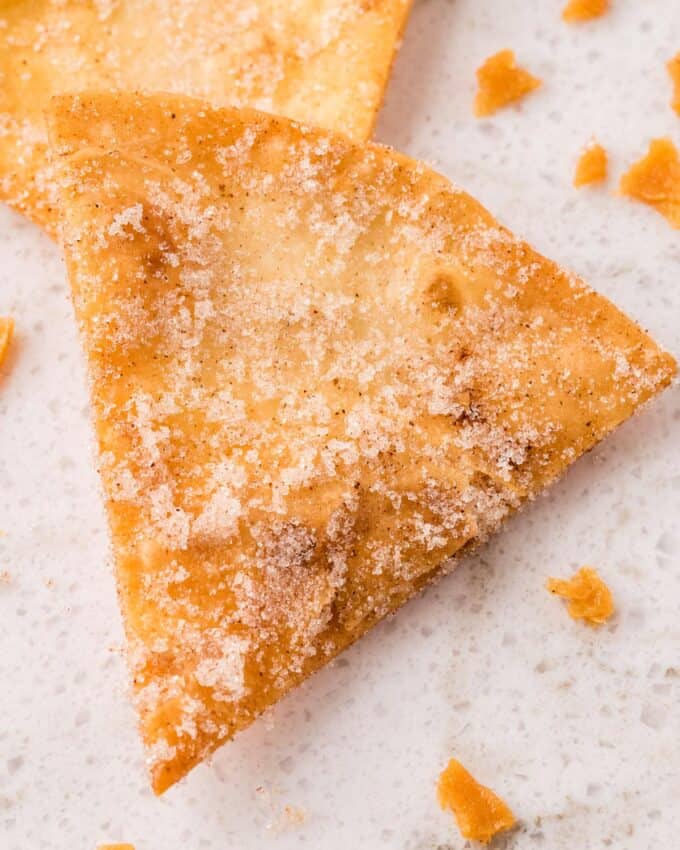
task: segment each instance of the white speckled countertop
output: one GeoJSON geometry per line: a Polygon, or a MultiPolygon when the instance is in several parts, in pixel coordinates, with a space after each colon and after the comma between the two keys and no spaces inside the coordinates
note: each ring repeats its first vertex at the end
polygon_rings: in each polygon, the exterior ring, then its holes
{"type": "MultiPolygon", "coordinates": [[[[119,651],[122,637],[94,468],[91,461],[83,370],[59,251],[37,229],[3,208],[0,212],[0,313],[17,317],[17,342],[0,376],[0,547],[0,567],[11,579],[0,587],[0,849],[7,850],[88,850],[107,840],[131,841],[138,850],[345,850],[439,850],[468,847],[435,801],[435,778],[453,754],[507,799],[521,820],[521,828],[493,845],[508,850],[672,850],[680,845],[680,398],[677,386],[573,468],[563,480],[453,575],[378,629],[159,800],[148,787],[119,651]],[[548,574],[567,574],[584,563],[596,565],[611,585],[620,611],[612,624],[597,633],[573,622],[543,587],[548,574]],[[286,805],[307,813],[302,825],[285,815],[286,805]]],[[[622,168],[642,154],[652,136],[671,135],[680,144],[680,119],[668,106],[671,90],[664,63],[680,49],[680,6],[676,0],[614,0],[611,16],[587,26],[570,29],[559,20],[560,0],[422,0],[416,4],[379,126],[378,138],[429,161],[488,205],[508,226],[581,275],[640,321],[670,350],[680,355],[680,235],[655,213],[612,194],[622,168]],[[521,106],[480,122],[471,116],[475,69],[488,54],[508,46],[546,85],[521,106]],[[593,133],[610,149],[614,176],[608,189],[575,191],[570,184],[575,157],[593,133]]]]}

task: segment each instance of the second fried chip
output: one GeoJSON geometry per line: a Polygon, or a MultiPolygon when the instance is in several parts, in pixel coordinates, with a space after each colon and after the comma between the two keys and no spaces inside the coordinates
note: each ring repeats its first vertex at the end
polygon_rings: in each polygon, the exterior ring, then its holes
{"type": "Polygon", "coordinates": [[[51,193],[52,178],[46,156],[44,112],[52,95],[89,88],[178,92],[202,97],[217,105],[250,106],[341,132],[361,141],[370,135],[411,0],[229,0],[21,0],[0,4],[0,197],[51,231],[55,228],[54,200],[51,193]]]}

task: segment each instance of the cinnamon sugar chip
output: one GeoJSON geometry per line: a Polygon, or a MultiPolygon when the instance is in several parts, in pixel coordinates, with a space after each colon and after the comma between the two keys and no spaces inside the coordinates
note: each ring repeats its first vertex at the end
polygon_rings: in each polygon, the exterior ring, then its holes
{"type": "Polygon", "coordinates": [[[176,92],[201,97],[218,105],[249,106],[343,132],[360,141],[369,137],[380,105],[394,55],[413,0],[167,0],[34,0],[0,4],[0,197],[55,234],[56,216],[51,168],[46,153],[45,111],[52,95],[88,88],[176,92]]]}
{"type": "Polygon", "coordinates": [[[64,243],[76,310],[89,362],[92,399],[136,700],[154,788],[160,793],[287,692],[431,581],[454,568],[457,553],[488,536],[511,513],[672,380],[674,361],[618,309],[505,230],[477,202],[422,164],[378,145],[355,146],[343,137],[253,111],[213,108],[200,101],[168,95],[99,94],[56,98],[49,121],[62,202],[64,243]]]}
{"type": "Polygon", "coordinates": [[[477,71],[479,89],[475,99],[474,108],[476,117],[485,117],[512,103],[517,102],[542,85],[542,81],[536,78],[523,68],[517,65],[514,52],[510,50],[504,50],[487,59],[477,71]]]}
{"type": "Polygon", "coordinates": [[[573,184],[577,188],[587,185],[597,184],[606,180],[608,169],[608,159],[606,150],[601,144],[594,142],[587,146],[581,155],[578,161],[574,177],[573,184]]]}
{"type": "Polygon", "coordinates": [[[14,320],[10,317],[0,317],[0,364],[1,366],[7,354],[14,332],[14,320]]]}
{"type": "Polygon", "coordinates": [[[667,68],[674,86],[673,98],[671,104],[674,110],[680,115],[680,52],[667,63],[667,68]]]}
{"type": "Polygon", "coordinates": [[[647,155],[631,166],[629,170],[621,179],[620,186],[621,192],[652,207],[665,217],[672,227],[680,229],[680,157],[674,144],[670,139],[660,138],[651,141],[647,155]]]}
{"type": "Polygon", "coordinates": [[[602,16],[609,11],[610,5],[610,0],[569,0],[562,13],[563,19],[569,23],[577,23],[591,20],[602,16]]]}

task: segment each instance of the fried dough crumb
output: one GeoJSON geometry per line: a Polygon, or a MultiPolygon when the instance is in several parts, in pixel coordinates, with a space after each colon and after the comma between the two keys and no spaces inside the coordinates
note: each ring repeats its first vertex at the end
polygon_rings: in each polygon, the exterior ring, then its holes
{"type": "Polygon", "coordinates": [[[109,844],[105,845],[99,845],[97,850],[135,850],[134,846],[130,844],[109,844]]]}
{"type": "Polygon", "coordinates": [[[9,585],[12,581],[12,577],[11,573],[7,570],[0,570],[0,585],[9,585]]]}
{"type": "Polygon", "coordinates": [[[596,142],[593,142],[585,148],[580,157],[577,164],[574,177],[573,184],[576,188],[603,182],[607,178],[608,166],[608,159],[606,150],[602,145],[596,142]]]}
{"type": "Polygon", "coordinates": [[[269,810],[272,818],[266,825],[266,830],[276,836],[292,828],[300,826],[307,822],[308,816],[305,809],[287,804],[280,808],[278,801],[279,792],[275,789],[270,789],[261,784],[255,789],[261,803],[269,810]]]}
{"type": "Polygon", "coordinates": [[[680,116],[680,52],[667,63],[667,68],[674,86],[674,91],[673,100],[670,102],[673,108],[680,116]]]}
{"type": "Polygon", "coordinates": [[[222,110],[171,95],[98,94],[62,99],[53,119],[63,172],[64,205],[69,207],[68,264],[79,269],[73,284],[90,364],[102,470],[129,633],[129,658],[136,701],[156,793],[161,793],[215,748],[430,581],[454,566],[453,556],[474,540],[487,537],[510,514],[672,378],[675,363],[601,297],[511,236],[478,204],[437,175],[378,146],[352,147],[344,139],[265,115],[222,110]],[[177,166],[166,189],[163,176],[185,150],[193,159],[177,166]],[[123,212],[128,222],[116,236],[108,230],[123,212]],[[144,207],[139,234],[134,206],[144,207]]]}
{"type": "Polygon", "coordinates": [[[562,13],[563,20],[569,23],[576,23],[591,20],[602,16],[610,9],[610,0],[571,0],[567,4],[562,13]]]}
{"type": "Polygon", "coordinates": [[[292,826],[297,826],[305,823],[307,819],[307,812],[303,809],[289,805],[285,805],[283,812],[283,817],[288,824],[292,826]]]}
{"type": "Polygon", "coordinates": [[[440,806],[453,812],[460,831],[464,838],[481,842],[486,844],[498,833],[512,828],[515,824],[515,818],[508,805],[488,788],[478,783],[470,773],[455,759],[452,758],[438,780],[437,793],[440,806]]]}
{"type": "Polygon", "coordinates": [[[666,218],[673,228],[680,229],[680,160],[677,149],[669,138],[652,139],[647,155],[633,165],[621,179],[620,188],[622,193],[651,206],[666,218]]]}
{"type": "Polygon", "coordinates": [[[0,365],[2,364],[5,358],[12,339],[14,328],[14,320],[10,317],[0,317],[0,365]]]}
{"type": "Polygon", "coordinates": [[[477,71],[479,89],[475,99],[474,109],[476,117],[482,117],[490,115],[509,104],[519,101],[528,94],[542,85],[542,81],[532,75],[528,71],[517,65],[514,52],[510,50],[503,50],[487,59],[477,71]]]}
{"type": "Polygon", "coordinates": [[[611,593],[607,585],[593,568],[583,566],[571,579],[565,580],[552,578],[548,580],[546,587],[551,592],[569,601],[568,612],[573,619],[582,619],[589,625],[600,626],[610,619],[615,610],[611,593]]]}

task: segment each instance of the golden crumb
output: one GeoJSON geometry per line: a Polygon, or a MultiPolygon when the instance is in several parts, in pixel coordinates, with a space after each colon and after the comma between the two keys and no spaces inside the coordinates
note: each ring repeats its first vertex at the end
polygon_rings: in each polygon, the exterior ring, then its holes
{"type": "Polygon", "coordinates": [[[680,52],[667,63],[667,68],[674,86],[674,92],[671,104],[674,110],[680,115],[680,52]]]}
{"type": "Polygon", "coordinates": [[[0,573],[0,584],[5,585],[9,585],[12,581],[12,577],[11,573],[7,570],[2,570],[0,573]]]}
{"type": "Polygon", "coordinates": [[[124,843],[126,844],[115,844],[99,845],[96,850],[135,850],[134,846],[130,844],[124,843]]]}
{"type": "Polygon", "coordinates": [[[517,65],[513,50],[503,50],[486,60],[477,71],[478,85],[478,92],[475,99],[474,112],[477,117],[485,117],[510,104],[518,101],[542,85],[542,80],[532,76],[529,72],[517,65]]]}
{"type": "Polygon", "coordinates": [[[460,831],[464,838],[487,844],[497,834],[512,828],[515,824],[514,815],[506,803],[487,787],[480,784],[456,759],[451,759],[445,770],[440,775],[437,788],[437,794],[440,806],[453,812],[460,831]]]}
{"type": "Polygon", "coordinates": [[[0,317],[0,364],[1,366],[6,356],[13,336],[14,328],[14,319],[10,317],[0,317]]]}
{"type": "Polygon", "coordinates": [[[573,619],[583,619],[588,625],[598,626],[604,624],[614,613],[615,609],[611,593],[608,587],[594,568],[582,567],[570,580],[565,580],[552,578],[548,580],[546,587],[551,592],[569,601],[568,612],[573,619]]]}
{"type": "Polygon", "coordinates": [[[665,217],[672,227],[680,230],[680,161],[677,148],[669,138],[652,139],[647,155],[633,165],[621,179],[620,192],[652,207],[665,217]]]}
{"type": "Polygon", "coordinates": [[[562,13],[562,19],[569,23],[576,23],[591,20],[602,16],[610,9],[610,0],[571,0],[567,4],[562,13]]]}
{"type": "Polygon", "coordinates": [[[307,814],[305,810],[301,808],[289,805],[285,805],[283,812],[283,815],[287,823],[293,826],[303,825],[307,819],[307,814]]]}
{"type": "Polygon", "coordinates": [[[576,188],[603,182],[607,178],[608,168],[608,159],[606,150],[600,143],[592,143],[585,148],[578,161],[574,177],[573,184],[576,188]]]}
{"type": "Polygon", "coordinates": [[[271,818],[266,825],[266,830],[272,834],[276,835],[302,825],[307,822],[308,816],[305,809],[288,804],[281,808],[278,800],[279,792],[275,789],[262,785],[258,785],[255,790],[259,801],[269,813],[271,818]]]}

